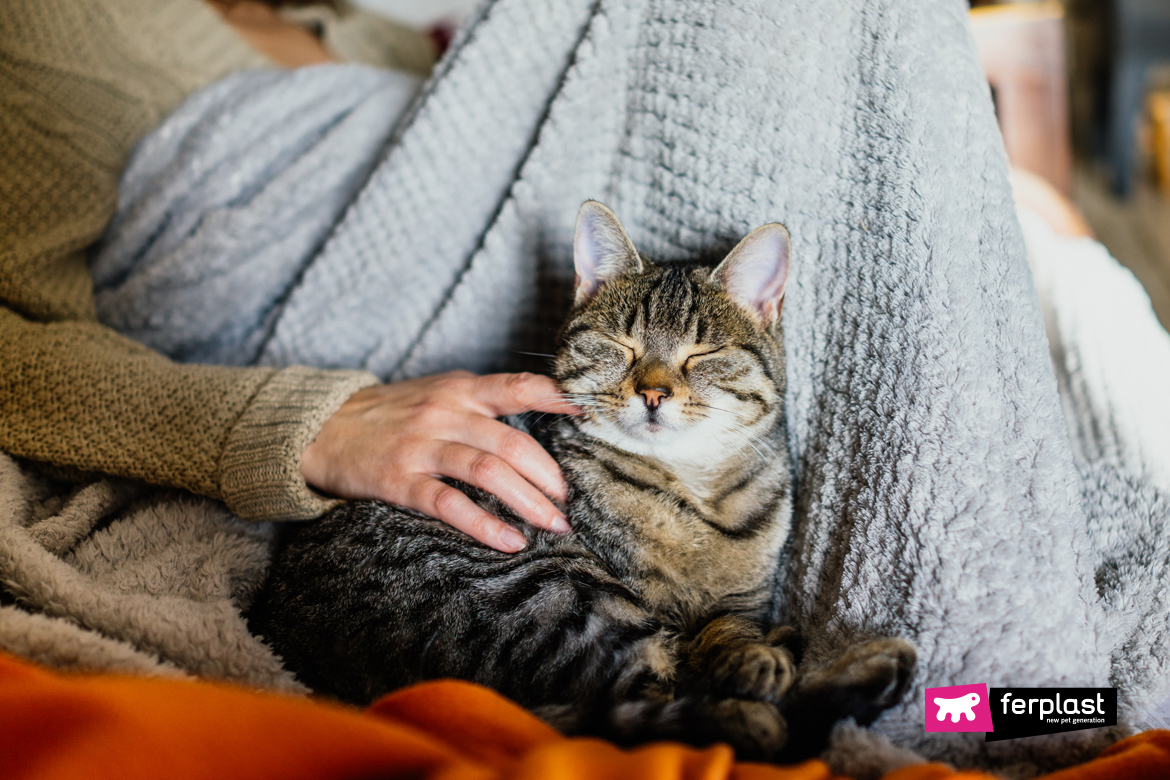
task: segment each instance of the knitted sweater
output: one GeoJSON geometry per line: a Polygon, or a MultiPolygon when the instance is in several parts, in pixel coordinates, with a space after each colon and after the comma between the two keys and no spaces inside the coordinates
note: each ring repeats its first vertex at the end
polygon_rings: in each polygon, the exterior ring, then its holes
{"type": "Polygon", "coordinates": [[[234,512],[248,519],[305,519],[320,515],[334,503],[311,490],[300,475],[300,454],[324,421],[355,391],[378,381],[367,372],[178,365],[97,323],[85,251],[101,234],[115,208],[119,175],[134,144],[192,92],[234,70],[269,65],[199,0],[9,0],[0,19],[0,450],[55,466],[142,479],[223,500],[234,512]]]}

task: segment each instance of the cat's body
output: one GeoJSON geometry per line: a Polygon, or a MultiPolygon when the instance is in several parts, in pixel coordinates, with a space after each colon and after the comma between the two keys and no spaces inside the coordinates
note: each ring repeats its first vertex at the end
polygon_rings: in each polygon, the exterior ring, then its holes
{"type": "Polygon", "coordinates": [[[540,437],[560,464],[570,487],[569,534],[557,535],[527,526],[496,498],[463,486],[476,501],[523,532],[530,544],[515,555],[493,551],[443,524],[404,509],[371,502],[351,504],[289,533],[249,620],[305,684],[357,704],[416,681],[453,676],[489,685],[569,732],[598,734],[625,742],[666,737],[701,743],[720,739],[757,758],[775,756],[795,730],[804,752],[816,749],[835,720],[850,715],[866,722],[901,697],[913,665],[913,649],[898,640],[880,640],[853,651],[831,669],[796,682],[790,631],[761,627],[792,512],[784,412],[784,361],[778,318],[787,270],[787,232],[777,225],[756,230],[716,269],[680,265],[655,268],[640,259],[614,217],[598,204],[585,204],[577,233],[578,295],[557,356],[555,377],[585,415],[558,419],[540,437]]]}

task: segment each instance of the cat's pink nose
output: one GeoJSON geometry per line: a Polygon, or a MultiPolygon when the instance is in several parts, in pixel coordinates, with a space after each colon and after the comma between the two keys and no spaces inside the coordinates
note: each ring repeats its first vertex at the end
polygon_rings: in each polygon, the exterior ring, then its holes
{"type": "Polygon", "coordinates": [[[651,409],[657,409],[662,400],[671,397],[673,391],[668,387],[657,387],[655,388],[639,388],[638,393],[642,395],[647,406],[651,409]]]}

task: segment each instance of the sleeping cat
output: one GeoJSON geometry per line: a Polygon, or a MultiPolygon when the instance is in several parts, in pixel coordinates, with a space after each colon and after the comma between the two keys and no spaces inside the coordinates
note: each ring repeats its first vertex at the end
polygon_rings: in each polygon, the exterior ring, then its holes
{"type": "Polygon", "coordinates": [[[491,686],[567,733],[591,733],[625,743],[668,737],[698,744],[726,740],[745,758],[798,758],[820,751],[834,722],[850,715],[865,725],[902,698],[916,662],[913,646],[892,638],[855,646],[829,668],[796,677],[794,630],[761,626],[790,519],[791,501],[784,409],[784,358],[779,321],[789,263],[789,233],[779,224],[765,225],[744,238],[716,268],[679,264],[656,266],[641,258],[615,216],[600,203],[586,202],[579,213],[574,245],[577,282],[574,305],[561,335],[554,374],[566,396],[584,410],[583,416],[558,418],[536,434],[558,461],[569,485],[569,534],[557,535],[526,525],[493,496],[459,484],[476,502],[522,531],[530,544],[518,554],[498,553],[446,525],[409,510],[376,502],[349,503],[315,523],[290,527],[249,617],[252,630],[266,639],[300,680],[318,692],[360,705],[396,688],[427,679],[453,676],[491,686]]]}

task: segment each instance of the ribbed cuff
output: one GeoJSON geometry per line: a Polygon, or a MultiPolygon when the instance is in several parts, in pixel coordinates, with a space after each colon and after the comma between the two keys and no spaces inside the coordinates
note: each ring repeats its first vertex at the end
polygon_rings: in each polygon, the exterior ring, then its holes
{"type": "Polygon", "coordinates": [[[362,371],[330,371],[293,366],[274,373],[253,399],[229,435],[220,461],[218,479],[222,497],[229,508],[242,518],[255,521],[311,519],[320,516],[340,502],[318,494],[307,485],[301,473],[301,460],[304,450],[326,421],[358,390],[379,383],[375,375],[362,371]]]}

